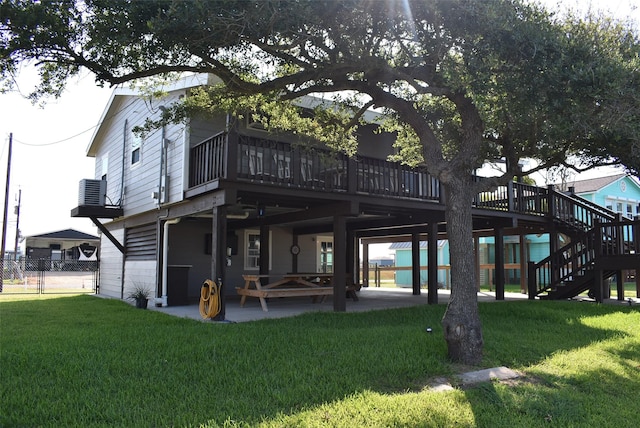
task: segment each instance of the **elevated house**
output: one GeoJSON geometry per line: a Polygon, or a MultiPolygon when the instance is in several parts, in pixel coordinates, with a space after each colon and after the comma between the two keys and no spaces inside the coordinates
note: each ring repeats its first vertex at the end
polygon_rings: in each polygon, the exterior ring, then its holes
{"type": "MultiPolygon", "coordinates": [[[[625,174],[614,174],[614,175],[555,184],[554,189],[595,204],[608,211],[617,214],[620,218],[632,220],[640,215],[640,185],[636,179],[625,174]]],[[[526,288],[525,277],[522,273],[526,271],[526,262],[531,261],[538,262],[550,256],[550,243],[552,238],[549,233],[538,233],[522,237],[514,236],[505,237],[504,241],[506,280],[511,283],[522,283],[522,289],[526,288]]],[[[480,272],[479,280],[481,285],[493,283],[496,247],[494,239],[490,237],[479,240],[478,250],[478,260],[480,272]]],[[[571,242],[571,237],[560,233],[557,237],[560,246],[571,242]]],[[[632,280],[635,276],[635,272],[631,270],[624,270],[621,278],[626,281],[632,280]]]]}
{"type": "MultiPolygon", "coordinates": [[[[351,158],[318,144],[292,135],[271,135],[249,120],[233,120],[227,115],[206,119],[194,117],[184,123],[167,125],[141,138],[132,131],[148,118],[159,118],[163,107],[187,95],[196,87],[213,83],[209,75],[191,75],[171,85],[165,98],[149,100],[133,90],[121,88],[114,90],[86,153],[96,159],[95,175],[80,183],[79,204],[72,211],[72,216],[91,218],[101,231],[100,293],[122,299],[135,284],[145,284],[155,290],[156,305],[182,305],[198,299],[203,281],[210,279],[222,284],[223,302],[234,298],[246,275],[278,276],[294,273],[330,273],[334,310],[345,311],[349,285],[364,283],[358,260],[368,260],[368,240],[382,238],[418,242],[422,239],[435,248],[439,239],[446,237],[443,197],[438,181],[423,168],[412,168],[385,160],[394,152],[392,135],[376,134],[374,124],[360,128],[358,154],[351,158]],[[365,243],[360,256],[359,242],[365,243]]],[[[614,214],[554,190],[515,183],[479,196],[474,205],[474,227],[478,234],[497,236],[544,233],[559,226],[554,214],[572,210],[583,221],[579,226],[593,228],[597,219],[615,220],[614,214]]],[[[547,284],[545,273],[533,273],[537,277],[531,297],[544,294],[558,283],[547,284]]],[[[414,294],[421,294],[418,251],[413,256],[412,286],[414,294]]],[[[437,278],[427,278],[430,303],[437,301],[437,278]]],[[[427,263],[437,266],[437,251],[432,251],[427,263]]],[[[301,102],[310,108],[319,101],[309,97],[301,102]]],[[[218,317],[224,317],[224,304],[218,317]]]]}

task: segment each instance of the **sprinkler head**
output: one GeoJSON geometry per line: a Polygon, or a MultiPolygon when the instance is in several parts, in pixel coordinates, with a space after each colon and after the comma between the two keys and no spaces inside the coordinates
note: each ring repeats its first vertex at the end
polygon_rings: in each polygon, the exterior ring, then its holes
{"type": "Polygon", "coordinates": [[[432,332],[432,328],[431,327],[427,327],[426,330],[427,333],[431,333],[432,332]]]}

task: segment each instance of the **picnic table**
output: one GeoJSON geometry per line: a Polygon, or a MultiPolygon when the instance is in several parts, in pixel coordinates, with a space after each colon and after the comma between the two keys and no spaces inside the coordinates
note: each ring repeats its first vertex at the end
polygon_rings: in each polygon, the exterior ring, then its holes
{"type": "MultiPolygon", "coordinates": [[[[289,273],[284,275],[268,275],[248,274],[242,275],[245,282],[243,287],[236,287],[237,293],[242,296],[240,302],[240,306],[243,307],[247,297],[258,297],[262,308],[266,313],[268,310],[266,298],[281,297],[294,297],[309,296],[313,297],[315,302],[319,296],[333,295],[334,289],[332,284],[333,274],[317,273],[289,273]],[[263,280],[268,283],[263,285],[263,280]]],[[[353,291],[354,300],[358,299],[353,291]]]]}

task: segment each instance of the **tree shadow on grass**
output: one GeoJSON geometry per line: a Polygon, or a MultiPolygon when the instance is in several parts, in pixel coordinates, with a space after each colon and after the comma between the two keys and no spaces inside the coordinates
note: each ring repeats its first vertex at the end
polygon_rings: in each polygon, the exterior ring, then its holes
{"type": "Polygon", "coordinates": [[[504,382],[494,381],[475,386],[465,391],[465,396],[473,411],[477,426],[540,426],[550,423],[557,426],[613,426],[624,427],[637,425],[637,398],[640,391],[640,373],[637,369],[621,371],[599,367],[569,374],[558,375],[538,371],[534,374],[515,381],[504,382]]]}
{"type": "MultiPolygon", "coordinates": [[[[640,393],[640,339],[635,332],[637,328],[637,311],[626,308],[615,308],[598,305],[579,305],[575,308],[573,303],[559,305],[557,309],[565,309],[565,326],[557,322],[561,312],[544,317],[543,331],[554,339],[539,338],[540,345],[534,352],[530,348],[530,339],[510,341],[512,346],[517,346],[519,358],[511,357],[514,363],[528,366],[523,378],[503,382],[497,381],[483,383],[465,391],[465,395],[473,411],[477,426],[537,426],[549,423],[564,426],[637,426],[637,398],[640,393]],[[586,325],[586,318],[592,324],[600,324],[598,328],[586,325]]],[[[500,330],[500,334],[508,334],[519,331],[523,323],[516,321],[511,325],[500,330]]],[[[496,344],[497,353],[507,353],[496,344]]],[[[493,329],[487,329],[496,335],[493,340],[500,338],[493,329]]],[[[534,310],[549,311],[541,307],[534,310]]]]}
{"type": "MultiPolygon", "coordinates": [[[[3,314],[3,328],[19,328],[21,333],[3,348],[3,367],[19,366],[20,370],[4,372],[8,385],[22,385],[19,390],[29,396],[13,397],[8,405],[20,406],[30,402],[58,402],[57,407],[44,405],[31,409],[18,420],[27,425],[54,418],[62,424],[89,426],[98,422],[116,425],[178,426],[230,420],[252,423],[342,400],[364,391],[375,391],[383,394],[420,390],[432,377],[453,374],[457,368],[448,363],[440,322],[445,310],[444,305],[427,306],[359,313],[309,313],[293,318],[234,324],[211,324],[168,316],[157,312],[137,310],[122,302],[80,296],[45,302],[6,303],[15,307],[3,314]],[[19,316],[21,310],[41,314],[40,319],[19,316]],[[75,409],[60,418],[55,408],[75,409]],[[432,326],[432,334],[425,331],[427,326],[432,326]],[[17,358],[25,352],[30,358],[17,358]],[[46,313],[46,326],[41,325],[46,313]],[[35,347],[34,336],[40,341],[35,347]],[[79,391],[75,398],[71,391],[79,391]]],[[[485,336],[487,362],[521,367],[539,362],[556,351],[574,349],[621,333],[614,330],[590,328],[579,321],[583,315],[606,314],[586,305],[579,307],[544,302],[500,303],[481,304],[485,336]]]]}

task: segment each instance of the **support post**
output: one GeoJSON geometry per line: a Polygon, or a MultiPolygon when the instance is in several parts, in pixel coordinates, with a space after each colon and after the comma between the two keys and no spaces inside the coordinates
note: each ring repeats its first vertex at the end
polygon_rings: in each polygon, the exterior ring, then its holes
{"type": "Polygon", "coordinates": [[[527,277],[528,281],[528,300],[534,300],[537,294],[536,277],[535,262],[528,262],[528,273],[527,277]]]}
{"type": "Polygon", "coordinates": [[[369,274],[370,276],[369,267],[369,245],[367,241],[363,241],[362,266],[362,283],[363,287],[369,287],[369,274]]]}
{"type": "MultiPolygon", "coordinates": [[[[617,300],[623,301],[624,299],[624,281],[623,272],[624,271],[620,270],[616,273],[617,296],[617,300]]],[[[608,292],[606,298],[610,298],[610,289],[608,289],[608,292]]]]}
{"type": "Polygon", "coordinates": [[[269,250],[270,244],[269,233],[270,229],[268,225],[261,224],[260,227],[260,247],[259,251],[260,255],[259,268],[259,275],[269,275],[269,266],[270,254],[269,250]]]}
{"type": "Polygon", "coordinates": [[[428,304],[438,304],[438,227],[437,223],[433,222],[428,226],[430,227],[428,237],[428,294],[427,298],[428,304]]]}
{"type": "Polygon", "coordinates": [[[414,231],[411,236],[411,244],[412,253],[411,251],[412,269],[412,295],[420,295],[421,280],[420,275],[421,277],[420,246],[420,237],[419,233],[414,231]]]}
{"type": "Polygon", "coordinates": [[[504,265],[505,261],[504,242],[504,228],[498,227],[495,231],[495,286],[496,300],[504,300],[505,286],[505,272],[504,265]]]}
{"type": "Polygon", "coordinates": [[[346,270],[347,266],[346,259],[346,218],[343,216],[334,216],[333,229],[334,234],[333,239],[333,266],[334,294],[333,299],[334,307],[334,311],[339,312],[346,312],[346,270]]]}
{"type": "Polygon", "coordinates": [[[222,206],[213,207],[212,232],[212,247],[211,268],[212,280],[218,284],[220,305],[220,312],[212,319],[216,321],[221,321],[225,320],[226,308],[226,269],[227,247],[227,231],[226,208],[222,206]]]}
{"type": "Polygon", "coordinates": [[[527,274],[527,250],[526,235],[520,234],[519,236],[519,240],[520,268],[520,288],[522,294],[526,294],[527,290],[527,284],[526,280],[527,274]]]}

